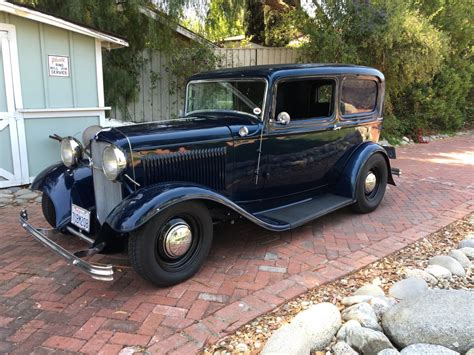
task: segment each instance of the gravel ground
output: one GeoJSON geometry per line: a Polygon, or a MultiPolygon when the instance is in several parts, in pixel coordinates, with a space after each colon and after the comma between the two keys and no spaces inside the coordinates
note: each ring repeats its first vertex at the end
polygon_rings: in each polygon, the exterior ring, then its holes
{"type": "MultiPolygon", "coordinates": [[[[469,216],[449,225],[421,240],[356,272],[336,281],[311,290],[293,300],[282,305],[270,312],[239,328],[234,334],[224,337],[215,344],[204,349],[204,354],[210,354],[219,355],[235,353],[259,353],[263,348],[265,343],[275,330],[287,323],[299,312],[314,304],[325,302],[330,302],[336,305],[340,309],[344,308],[340,303],[342,298],[350,295],[359,287],[368,283],[378,284],[387,293],[392,284],[404,278],[405,268],[417,268],[424,269],[428,264],[429,258],[436,255],[448,254],[450,250],[457,248],[458,244],[467,234],[474,233],[474,213],[469,216]]],[[[453,276],[453,280],[440,282],[436,287],[440,288],[463,289],[474,289],[474,274],[470,271],[463,277],[453,276]]]]}

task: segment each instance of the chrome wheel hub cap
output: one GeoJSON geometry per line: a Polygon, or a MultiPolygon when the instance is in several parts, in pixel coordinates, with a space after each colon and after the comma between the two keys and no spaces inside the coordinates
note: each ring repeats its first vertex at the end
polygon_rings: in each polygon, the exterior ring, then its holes
{"type": "Polygon", "coordinates": [[[188,224],[184,222],[180,222],[170,227],[167,231],[164,237],[164,250],[167,256],[171,258],[177,258],[182,256],[190,249],[192,241],[192,234],[191,229],[188,224]]]}
{"type": "Polygon", "coordinates": [[[372,192],[375,188],[376,187],[377,179],[374,173],[370,171],[367,175],[365,181],[365,192],[368,194],[372,192]]]}

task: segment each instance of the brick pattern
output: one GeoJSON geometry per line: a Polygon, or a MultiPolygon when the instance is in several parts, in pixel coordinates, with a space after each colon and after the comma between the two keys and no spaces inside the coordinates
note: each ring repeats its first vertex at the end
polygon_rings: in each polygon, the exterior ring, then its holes
{"type": "MultiPolygon", "coordinates": [[[[174,287],[157,289],[142,280],[130,267],[125,256],[96,256],[96,261],[112,262],[120,265],[116,280],[110,283],[95,281],[68,266],[26,234],[17,223],[18,208],[0,209],[0,352],[24,353],[57,350],[65,353],[116,354],[125,346],[145,346],[153,353],[195,354],[204,344],[213,342],[261,314],[313,287],[343,276],[401,248],[474,211],[474,163],[471,156],[474,149],[472,136],[462,136],[429,144],[406,147],[399,150],[399,159],[393,164],[404,171],[396,187],[390,186],[381,207],[369,215],[356,215],[346,208],[292,231],[281,233],[268,232],[246,222],[216,228],[215,241],[207,263],[194,278],[174,287]]],[[[58,235],[57,239],[69,249],[81,249],[83,245],[72,237],[58,235]]],[[[45,226],[38,204],[29,206],[31,219],[37,225],[45,226]]]]}

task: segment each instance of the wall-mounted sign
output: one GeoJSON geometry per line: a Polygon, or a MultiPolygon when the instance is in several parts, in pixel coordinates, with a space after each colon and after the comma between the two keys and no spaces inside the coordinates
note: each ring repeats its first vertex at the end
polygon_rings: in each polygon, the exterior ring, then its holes
{"type": "Polygon", "coordinates": [[[64,56],[48,55],[49,76],[64,77],[69,77],[69,58],[68,56],[64,56]]]}

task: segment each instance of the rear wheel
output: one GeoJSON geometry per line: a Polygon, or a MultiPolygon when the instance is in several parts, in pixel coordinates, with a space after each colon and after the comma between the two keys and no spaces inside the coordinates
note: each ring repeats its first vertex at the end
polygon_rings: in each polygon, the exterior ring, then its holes
{"type": "Polygon", "coordinates": [[[184,202],[170,207],[154,217],[138,230],[130,235],[128,249],[130,261],[137,273],[157,286],[167,286],[179,283],[194,275],[202,265],[209,252],[212,243],[213,233],[213,227],[211,215],[204,204],[192,201],[194,202],[184,202]]]}
{"type": "Polygon", "coordinates": [[[54,228],[56,227],[56,215],[54,205],[51,199],[48,194],[44,193],[43,192],[41,202],[43,214],[47,222],[54,228]]]}
{"type": "Polygon", "coordinates": [[[375,154],[370,157],[362,168],[359,175],[356,187],[356,203],[352,206],[355,211],[359,213],[367,213],[373,211],[378,207],[382,200],[386,189],[388,174],[387,164],[385,158],[380,154],[375,154]]]}

